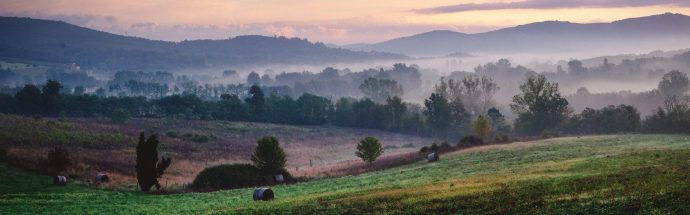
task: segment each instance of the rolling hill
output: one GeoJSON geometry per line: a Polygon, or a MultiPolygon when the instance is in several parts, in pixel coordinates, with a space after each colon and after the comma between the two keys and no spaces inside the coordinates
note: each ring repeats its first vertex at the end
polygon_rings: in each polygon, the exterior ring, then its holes
{"type": "Polygon", "coordinates": [[[318,64],[386,59],[404,59],[405,56],[385,53],[352,51],[340,48],[330,48],[322,43],[312,43],[305,39],[278,37],[270,37],[253,35],[236,37],[222,40],[196,40],[177,42],[159,41],[113,34],[77,26],[60,21],[41,20],[28,18],[0,17],[0,57],[55,63],[70,63],[75,62],[86,68],[109,69],[154,69],[152,70],[196,67],[237,66],[264,64],[318,64]]]}
{"type": "Polygon", "coordinates": [[[549,21],[527,24],[481,33],[467,34],[451,31],[433,31],[368,45],[343,46],[355,50],[371,50],[404,54],[412,56],[440,56],[456,52],[482,53],[561,52],[581,52],[606,49],[612,49],[624,51],[628,48],[658,50],[656,49],[671,48],[676,49],[690,46],[690,16],[679,14],[666,13],[652,16],[626,19],[608,23],[598,23],[584,24],[556,21],[549,21]]]}
{"type": "Polygon", "coordinates": [[[168,195],[152,195],[130,190],[108,190],[87,187],[75,181],[65,186],[51,186],[51,178],[0,164],[0,191],[0,209],[7,214],[27,213],[150,214],[639,214],[688,214],[690,210],[690,168],[690,138],[680,135],[632,135],[572,137],[472,148],[442,156],[440,161],[433,163],[422,162],[359,175],[315,180],[296,184],[273,186],[277,199],[271,202],[253,202],[251,188],[204,193],[188,193],[168,195]]]}

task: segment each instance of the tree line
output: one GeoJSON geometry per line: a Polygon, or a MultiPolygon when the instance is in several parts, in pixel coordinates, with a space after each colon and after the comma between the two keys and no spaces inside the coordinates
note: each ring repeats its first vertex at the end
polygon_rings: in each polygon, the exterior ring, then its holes
{"type": "MultiPolygon", "coordinates": [[[[519,86],[520,92],[513,97],[510,109],[517,117],[512,124],[506,121],[502,113],[494,105],[492,97],[499,87],[490,77],[477,75],[467,76],[461,80],[441,79],[422,106],[405,102],[397,96],[389,96],[382,102],[373,100],[368,97],[359,98],[343,97],[333,101],[327,98],[306,93],[297,98],[273,93],[267,95],[262,87],[255,85],[248,90],[246,98],[242,98],[236,94],[222,94],[220,100],[204,100],[193,94],[165,96],[157,99],[124,96],[116,97],[103,97],[87,94],[60,94],[61,84],[51,79],[43,86],[26,85],[14,95],[0,94],[0,112],[36,116],[63,117],[110,117],[121,124],[129,117],[173,118],[264,122],[299,125],[323,125],[328,124],[347,127],[378,129],[416,135],[431,136],[456,140],[466,135],[479,132],[482,138],[492,138],[501,135],[536,136],[548,133],[581,134],[647,131],[652,132],[679,131],[683,129],[664,129],[672,125],[690,125],[690,113],[686,93],[689,88],[688,78],[684,73],[670,72],[660,81],[659,88],[666,94],[665,105],[643,120],[635,107],[628,105],[607,106],[600,109],[587,108],[578,114],[574,114],[567,99],[561,95],[557,83],[548,81],[544,75],[531,75],[519,86]]],[[[367,87],[375,89],[378,83],[367,87]]]]}

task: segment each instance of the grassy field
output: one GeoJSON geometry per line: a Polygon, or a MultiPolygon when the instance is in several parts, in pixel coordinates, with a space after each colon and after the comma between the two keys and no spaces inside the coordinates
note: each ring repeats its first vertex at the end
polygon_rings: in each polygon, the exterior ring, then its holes
{"type": "Polygon", "coordinates": [[[0,165],[0,211],[5,214],[34,213],[163,214],[188,213],[229,214],[269,214],[292,213],[358,214],[362,213],[395,214],[459,213],[466,214],[629,214],[633,213],[652,214],[690,214],[690,136],[660,135],[608,135],[610,136],[570,137],[472,148],[445,155],[436,163],[419,162],[385,170],[345,177],[315,180],[298,184],[275,186],[276,200],[271,202],[252,202],[251,197],[252,189],[241,189],[208,193],[188,193],[169,195],[150,195],[132,191],[118,191],[90,188],[74,182],[64,187],[50,186],[50,178],[0,165]]]}
{"type": "Polygon", "coordinates": [[[133,119],[123,125],[113,123],[108,119],[75,119],[69,118],[61,122],[55,119],[38,119],[13,115],[0,114],[0,148],[7,150],[13,164],[40,171],[49,150],[56,146],[60,146],[68,150],[73,163],[66,174],[85,179],[92,179],[98,170],[108,172],[113,180],[108,186],[115,187],[134,186],[136,182],[134,178],[135,146],[140,132],[145,131],[149,134],[157,133],[161,140],[160,154],[174,158],[162,183],[175,187],[191,182],[200,171],[209,166],[228,163],[250,163],[250,156],[256,146],[256,140],[267,135],[272,135],[278,138],[288,157],[287,168],[293,175],[309,177],[331,176],[346,173],[352,168],[363,163],[354,154],[357,141],[367,136],[374,136],[380,139],[386,150],[384,156],[394,158],[400,155],[417,151],[420,147],[432,144],[432,139],[375,130],[322,126],[295,126],[264,123],[217,121],[158,119],[133,119]]]}

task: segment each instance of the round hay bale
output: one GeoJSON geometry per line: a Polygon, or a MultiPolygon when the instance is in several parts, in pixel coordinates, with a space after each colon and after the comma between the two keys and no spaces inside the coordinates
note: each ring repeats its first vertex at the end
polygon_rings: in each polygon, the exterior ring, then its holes
{"type": "Polygon", "coordinates": [[[426,158],[428,161],[429,162],[435,162],[439,160],[440,159],[438,153],[434,152],[430,153],[429,153],[426,158]]]}
{"type": "Polygon", "coordinates": [[[65,176],[59,175],[55,175],[53,178],[53,183],[54,185],[58,185],[63,186],[67,184],[67,177],[65,176]]]}
{"type": "Polygon", "coordinates": [[[109,176],[105,173],[99,173],[97,174],[95,179],[96,183],[105,183],[109,182],[109,176]]]}
{"type": "Polygon", "coordinates": [[[278,174],[274,176],[274,180],[278,183],[283,183],[284,181],[285,180],[283,175],[282,174],[278,174]]]}
{"type": "Polygon", "coordinates": [[[253,197],[254,201],[268,201],[273,200],[274,196],[274,194],[272,190],[270,188],[266,187],[261,187],[254,190],[253,197]]]}

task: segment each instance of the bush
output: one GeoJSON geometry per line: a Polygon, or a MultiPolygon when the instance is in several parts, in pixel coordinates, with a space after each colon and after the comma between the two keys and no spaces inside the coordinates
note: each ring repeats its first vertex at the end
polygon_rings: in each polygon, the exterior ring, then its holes
{"type": "MultiPolygon", "coordinates": [[[[183,134],[184,140],[191,141],[198,143],[203,143],[208,142],[210,138],[208,136],[204,135],[188,133],[183,134]]],[[[177,134],[175,133],[172,135],[176,136],[177,134]]],[[[168,132],[169,137],[170,136],[170,132],[168,132]]]]}
{"type": "Polygon", "coordinates": [[[439,148],[438,144],[437,143],[433,143],[429,148],[429,151],[432,152],[437,152],[439,148]]]}
{"type": "Polygon", "coordinates": [[[111,120],[113,123],[120,124],[124,124],[129,118],[129,113],[125,110],[121,108],[117,108],[112,112],[111,116],[111,120]]]}
{"type": "Polygon", "coordinates": [[[471,135],[463,137],[461,140],[460,140],[458,145],[460,146],[463,145],[474,145],[483,144],[483,140],[472,135],[471,135]]]}
{"type": "Polygon", "coordinates": [[[69,154],[65,149],[58,147],[57,147],[48,152],[48,157],[47,162],[48,166],[54,170],[59,172],[61,171],[65,171],[68,165],[71,163],[69,158],[69,154]]]}
{"type": "Polygon", "coordinates": [[[419,152],[421,153],[425,153],[429,151],[429,147],[425,146],[421,147],[419,152]]]}
{"type": "Polygon", "coordinates": [[[491,133],[491,125],[488,119],[482,115],[479,115],[477,119],[473,122],[473,132],[476,137],[483,139],[487,138],[491,133]]]}
{"type": "Polygon", "coordinates": [[[500,138],[502,142],[509,142],[510,140],[509,136],[504,134],[505,135],[501,135],[500,138]]]}
{"type": "MultiPolygon", "coordinates": [[[[205,169],[197,175],[192,184],[192,188],[199,189],[211,189],[211,190],[240,188],[260,186],[274,183],[273,179],[273,175],[268,175],[255,166],[248,164],[228,164],[224,165],[220,165],[211,167],[205,169]]],[[[282,169],[275,174],[282,174],[286,182],[294,181],[292,177],[286,170],[282,169]]]]}
{"type": "Polygon", "coordinates": [[[439,147],[442,149],[447,149],[451,147],[450,144],[447,144],[449,143],[445,141],[441,143],[439,147]]]}
{"type": "Polygon", "coordinates": [[[175,138],[178,137],[178,133],[174,131],[169,131],[165,134],[169,137],[175,138]]]}
{"type": "Polygon", "coordinates": [[[259,186],[266,182],[266,177],[259,168],[249,164],[234,164],[230,165],[221,165],[210,167],[205,169],[197,175],[192,184],[192,188],[203,189],[227,189],[259,186]]]}

